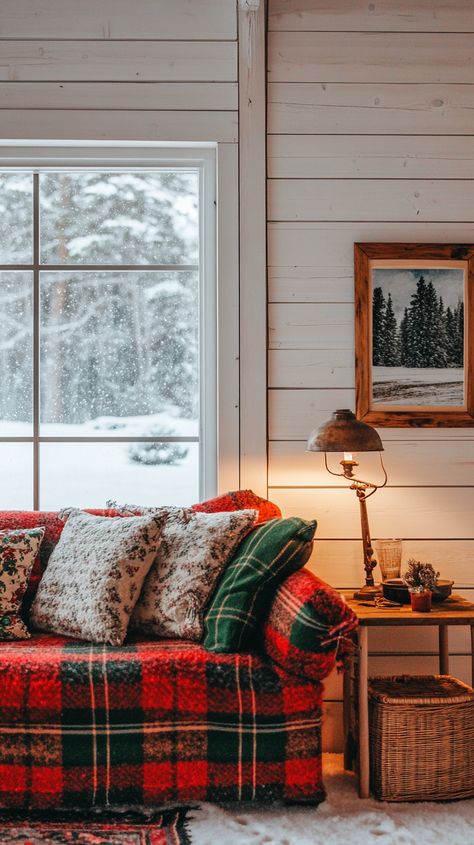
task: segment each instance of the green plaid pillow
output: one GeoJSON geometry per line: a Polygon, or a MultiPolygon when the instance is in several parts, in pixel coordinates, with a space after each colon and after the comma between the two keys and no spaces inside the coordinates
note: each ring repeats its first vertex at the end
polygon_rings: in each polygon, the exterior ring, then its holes
{"type": "Polygon", "coordinates": [[[218,583],[217,589],[205,616],[205,634],[203,645],[209,650],[217,652],[236,652],[250,648],[268,610],[277,587],[291,574],[304,566],[309,554],[304,554],[313,538],[316,527],[316,521],[309,522],[296,517],[272,520],[256,528],[242,541],[218,583]]]}

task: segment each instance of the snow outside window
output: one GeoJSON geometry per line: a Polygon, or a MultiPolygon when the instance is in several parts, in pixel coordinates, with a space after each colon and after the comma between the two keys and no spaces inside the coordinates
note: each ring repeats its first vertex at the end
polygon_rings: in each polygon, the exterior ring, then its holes
{"type": "Polygon", "coordinates": [[[202,226],[202,174],[199,167],[175,167],[137,170],[57,169],[5,170],[0,172],[0,324],[0,361],[2,388],[0,392],[0,507],[55,509],[70,505],[103,507],[107,499],[155,505],[166,503],[184,505],[200,499],[200,406],[202,399],[200,329],[202,226]]]}

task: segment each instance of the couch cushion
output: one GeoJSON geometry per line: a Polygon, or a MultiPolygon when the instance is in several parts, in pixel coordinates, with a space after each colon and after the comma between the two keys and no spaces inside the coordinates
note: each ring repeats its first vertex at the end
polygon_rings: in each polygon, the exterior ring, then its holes
{"type": "Polygon", "coordinates": [[[172,638],[178,637],[200,641],[203,635],[203,613],[216,583],[238,545],[254,525],[257,514],[255,510],[234,511],[227,513],[199,513],[189,509],[174,508],[167,512],[163,521],[162,541],[155,561],[149,572],[132,616],[131,624],[133,629],[138,629],[154,636],[172,638]]]}
{"type": "MultiPolygon", "coordinates": [[[[24,619],[28,619],[29,611],[41,578],[51,554],[61,535],[65,523],[59,517],[57,512],[43,511],[0,511],[0,531],[24,528],[44,527],[45,531],[43,540],[34,562],[27,588],[22,605],[22,615],[24,619]]],[[[111,509],[88,509],[88,513],[106,516],[119,516],[117,512],[111,509]]]]}
{"type": "Polygon", "coordinates": [[[268,612],[276,589],[289,575],[304,566],[311,551],[316,522],[308,522],[296,517],[273,520],[254,529],[240,545],[220,580],[205,617],[205,647],[213,651],[234,652],[248,649],[255,645],[259,631],[268,612]]]}
{"type": "Polygon", "coordinates": [[[112,518],[93,515],[78,510],[71,513],[39,585],[31,610],[31,622],[38,629],[76,637],[94,642],[120,645],[125,639],[131,614],[138,599],[146,576],[155,559],[161,542],[162,520],[152,515],[142,517],[112,518]]]}
{"type": "Polygon", "coordinates": [[[2,778],[0,782],[0,806],[34,807],[87,806],[106,803],[139,804],[200,800],[322,800],[320,727],[322,686],[290,677],[260,656],[211,654],[198,644],[184,641],[133,639],[120,647],[90,645],[62,638],[35,634],[31,640],[0,644],[0,741],[2,745],[2,778]]]}
{"type": "Polygon", "coordinates": [[[280,518],[282,514],[279,507],[274,503],[257,495],[251,490],[239,490],[230,492],[194,505],[192,507],[194,511],[211,513],[250,509],[256,510],[258,514],[255,525],[259,525],[273,519],[280,518]]]}
{"type": "Polygon", "coordinates": [[[21,618],[20,613],[21,602],[26,591],[29,577],[44,534],[44,528],[19,529],[0,532],[0,640],[29,638],[29,632],[21,618]]]}
{"type": "Polygon", "coordinates": [[[337,664],[340,668],[345,663],[353,650],[353,634],[358,624],[357,617],[339,593],[305,568],[291,575],[278,589],[263,630],[264,649],[267,655],[283,669],[289,673],[315,680],[324,679],[337,664]]]}

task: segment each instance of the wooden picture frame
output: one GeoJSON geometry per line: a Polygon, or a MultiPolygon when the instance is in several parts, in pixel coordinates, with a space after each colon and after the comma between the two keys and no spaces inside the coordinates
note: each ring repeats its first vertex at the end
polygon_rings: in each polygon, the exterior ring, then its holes
{"type": "Polygon", "coordinates": [[[355,345],[356,417],[378,427],[468,427],[474,425],[474,244],[355,243],[354,248],[355,270],[355,345]],[[377,288],[375,309],[373,303],[373,291],[377,288]],[[435,315],[426,320],[421,314],[435,315]],[[434,336],[442,338],[434,344],[434,336]]]}

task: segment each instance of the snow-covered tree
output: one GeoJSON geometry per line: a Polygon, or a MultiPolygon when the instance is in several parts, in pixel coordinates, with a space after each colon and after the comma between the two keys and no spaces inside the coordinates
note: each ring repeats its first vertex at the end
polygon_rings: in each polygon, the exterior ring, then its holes
{"type": "Polygon", "coordinates": [[[388,366],[396,366],[399,364],[398,335],[398,329],[391,295],[389,292],[387,300],[383,323],[382,358],[383,365],[388,366]]]}
{"type": "Polygon", "coordinates": [[[372,353],[372,357],[373,365],[377,366],[382,363],[383,348],[383,329],[386,303],[381,287],[375,287],[373,292],[372,337],[372,342],[373,346],[372,353]]]}
{"type": "MultiPolygon", "coordinates": [[[[198,276],[196,271],[124,270],[68,270],[67,265],[195,265],[198,261],[198,181],[195,172],[98,172],[45,173],[40,176],[41,263],[64,266],[64,270],[41,272],[41,418],[43,422],[79,423],[102,416],[126,416],[155,414],[174,406],[182,416],[197,417],[198,375],[198,276]]],[[[14,420],[31,420],[32,318],[32,273],[0,273],[0,303],[3,331],[0,341],[0,364],[10,386],[0,394],[0,418],[14,420]]],[[[12,261],[32,262],[32,177],[24,174],[0,175],[0,213],[8,225],[0,236],[0,264],[12,261]]]]}

